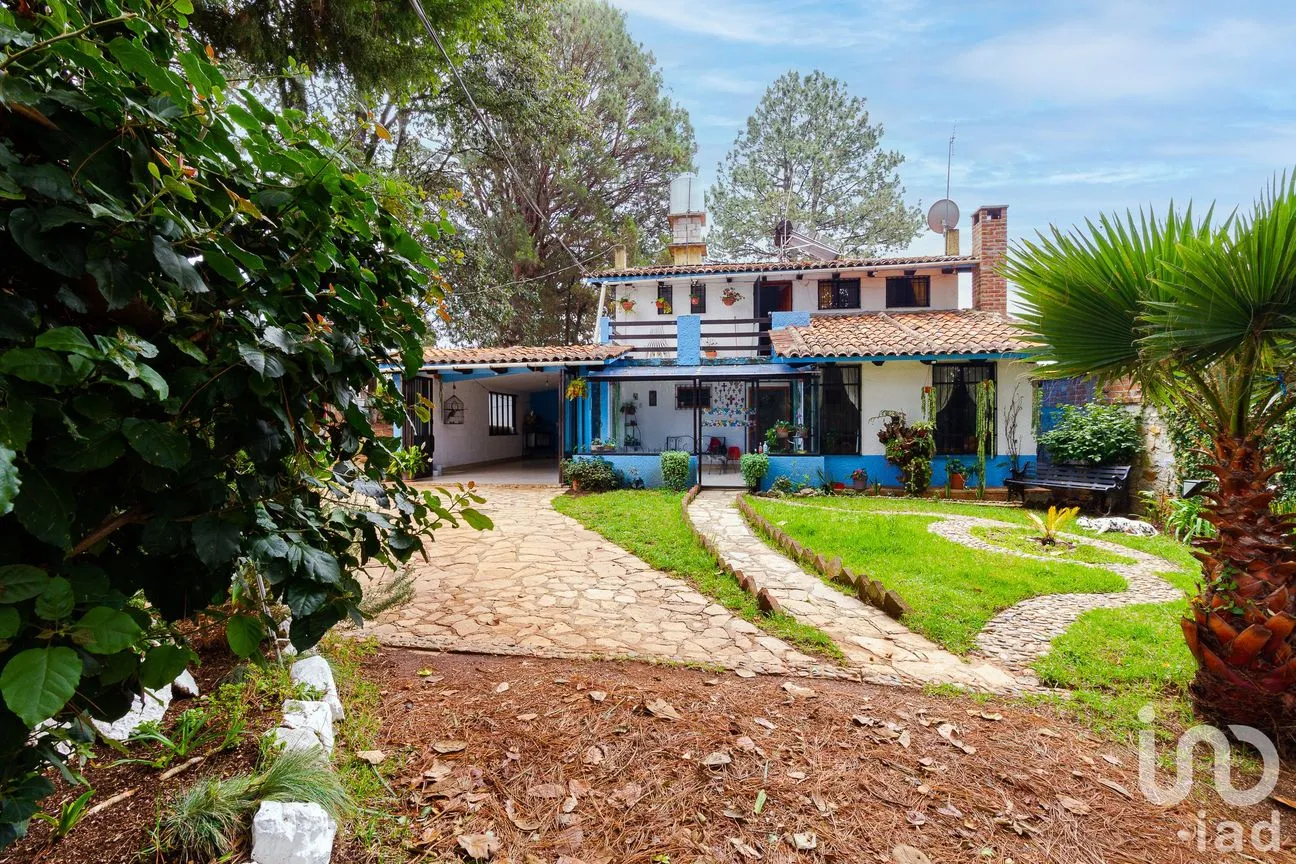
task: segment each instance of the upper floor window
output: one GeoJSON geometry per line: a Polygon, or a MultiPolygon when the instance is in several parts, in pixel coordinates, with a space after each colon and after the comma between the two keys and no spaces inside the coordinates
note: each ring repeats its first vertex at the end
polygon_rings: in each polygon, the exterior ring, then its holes
{"type": "Polygon", "coordinates": [[[818,285],[818,306],[819,310],[832,309],[860,309],[860,279],[839,279],[835,278],[830,280],[819,280],[818,285]]]}
{"type": "Polygon", "coordinates": [[[489,425],[488,432],[489,436],[517,435],[516,420],[516,408],[517,396],[512,394],[489,392],[489,425]]]}
{"type": "Polygon", "coordinates": [[[931,303],[929,276],[902,276],[898,277],[888,277],[886,281],[886,308],[929,307],[931,303]]]}
{"type": "Polygon", "coordinates": [[[655,303],[659,315],[668,315],[673,314],[673,286],[668,283],[659,283],[655,303]]]}
{"type": "Polygon", "coordinates": [[[697,314],[706,313],[706,282],[699,280],[691,282],[690,291],[690,312],[697,314]]]}

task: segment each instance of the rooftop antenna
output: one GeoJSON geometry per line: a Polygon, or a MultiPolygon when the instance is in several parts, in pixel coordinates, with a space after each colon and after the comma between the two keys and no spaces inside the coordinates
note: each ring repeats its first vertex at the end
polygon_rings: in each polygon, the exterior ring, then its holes
{"type": "Polygon", "coordinates": [[[960,214],[957,204],[949,198],[952,163],[952,152],[955,139],[953,130],[949,140],[947,158],[947,180],[946,197],[934,203],[929,210],[927,217],[927,223],[930,230],[944,236],[945,240],[944,254],[950,256],[959,256],[959,234],[957,227],[960,214]]]}

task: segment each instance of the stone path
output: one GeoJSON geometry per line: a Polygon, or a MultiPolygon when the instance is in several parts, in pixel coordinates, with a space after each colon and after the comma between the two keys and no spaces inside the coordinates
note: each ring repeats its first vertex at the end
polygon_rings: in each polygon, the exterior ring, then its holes
{"type": "Polygon", "coordinates": [[[992,662],[967,662],[914,632],[877,609],[825,584],[756,537],[734,505],[732,492],[703,491],[689,508],[689,517],[697,528],[711,537],[721,554],[732,566],[755,578],[759,585],[771,591],[787,613],[828,633],[851,661],[871,679],[915,683],[952,683],[984,691],[1004,692],[1018,689],[1025,684],[992,662]]]}
{"type": "MultiPolygon", "coordinates": [[[[1183,598],[1183,592],[1157,574],[1177,569],[1174,564],[1162,558],[1112,542],[1074,534],[1061,534],[1068,541],[1086,544],[1131,559],[1132,563],[1094,564],[1072,561],[1066,563],[1109,570],[1123,577],[1128,587],[1122,592],[1049,594],[1026,599],[1000,612],[989,621],[976,638],[979,652],[1015,670],[1026,670],[1033,661],[1049,651],[1052,640],[1063,633],[1086,611],[1101,608],[1118,608],[1131,605],[1172,602],[1183,598]]],[[[919,516],[936,518],[927,528],[930,532],[956,543],[991,553],[1009,555],[1053,563],[1059,560],[1045,555],[1034,555],[994,544],[973,534],[972,529],[979,526],[1016,529],[1022,526],[987,518],[936,511],[879,511],[867,511],[869,515],[919,516]]],[[[791,506],[813,506],[800,502],[784,501],[791,506]]],[[[835,510],[849,515],[851,511],[835,510]]]]}
{"type": "Polygon", "coordinates": [[[408,604],[368,624],[361,632],[392,645],[578,658],[597,655],[715,665],[758,672],[794,672],[833,677],[860,677],[804,654],[708,599],[684,582],[660,572],[552,508],[551,501],[561,490],[554,487],[496,487],[484,491],[487,503],[480,508],[495,520],[495,530],[480,532],[463,529],[442,530],[427,547],[429,563],[414,558],[415,596],[408,604]]]}

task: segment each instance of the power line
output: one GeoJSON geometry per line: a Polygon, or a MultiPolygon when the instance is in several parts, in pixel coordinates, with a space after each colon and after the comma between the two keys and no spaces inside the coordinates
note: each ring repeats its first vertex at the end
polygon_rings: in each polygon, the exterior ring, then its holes
{"type": "MultiPolygon", "coordinates": [[[[507,288],[526,284],[544,279],[575,268],[579,265],[574,264],[564,266],[538,275],[508,282],[462,291],[451,289],[452,296],[461,297],[469,297],[483,294],[507,288]]],[[[615,249],[615,245],[606,248],[583,259],[578,263],[583,264],[600,257],[615,249]]]]}
{"type": "MultiPolygon", "coordinates": [[[[501,144],[462,78],[458,69],[426,15],[419,0],[410,0],[411,5],[422,24],[435,43],[444,58],[478,121],[498,150],[507,168],[514,178],[519,193],[541,221],[545,223],[545,216],[525,188],[520,174],[514,166],[506,150],[501,144]]],[[[572,259],[574,265],[584,276],[588,271],[555,230],[553,237],[572,259]]]]}

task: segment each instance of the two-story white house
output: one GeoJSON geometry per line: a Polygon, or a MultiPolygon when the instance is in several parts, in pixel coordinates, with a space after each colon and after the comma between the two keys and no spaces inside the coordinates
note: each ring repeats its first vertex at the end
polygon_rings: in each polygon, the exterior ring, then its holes
{"type": "Polygon", "coordinates": [[[431,422],[406,431],[407,442],[434,433],[436,463],[449,467],[543,454],[553,457],[598,455],[649,486],[660,483],[659,453],[667,449],[691,452],[703,485],[742,485],[737,463],[743,453],[764,450],[772,455],[767,484],[783,474],[801,481],[849,482],[856,468],[886,486],[899,485],[898,470],[886,462],[878,435],[886,411],[902,411],[913,421],[934,408],[937,453],[933,484],[945,483],[945,462],[954,457],[971,466],[977,451],[977,394],[983,381],[994,380],[995,431],[986,485],[999,487],[1011,468],[1011,453],[1034,458],[1030,346],[1007,315],[1007,282],[998,270],[1007,246],[1007,206],[982,206],[972,216],[970,253],[922,257],[706,263],[701,204],[687,190],[672,199],[673,264],[645,267],[616,266],[585,276],[603,302],[594,345],[430,350],[420,381],[406,383],[411,394],[424,393],[437,407],[431,422]],[[960,273],[971,274],[971,307],[959,308],[960,273]],[[567,399],[569,383],[587,395],[567,399]]]}

